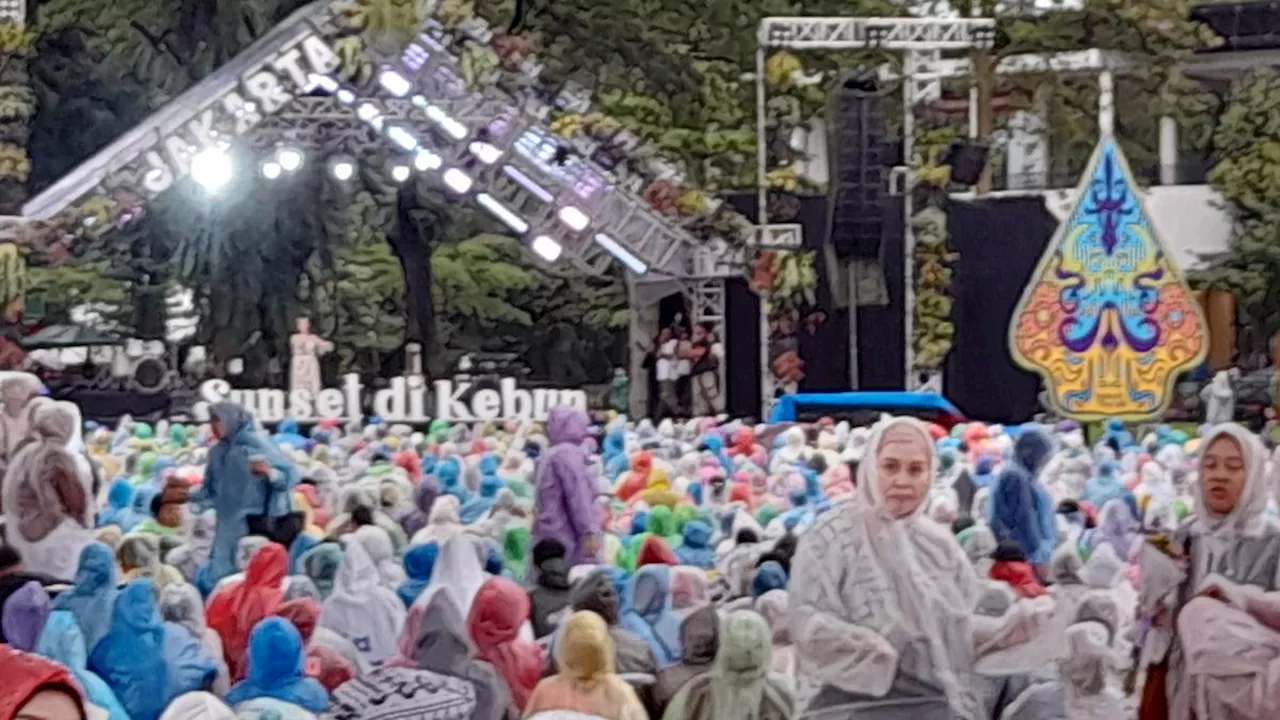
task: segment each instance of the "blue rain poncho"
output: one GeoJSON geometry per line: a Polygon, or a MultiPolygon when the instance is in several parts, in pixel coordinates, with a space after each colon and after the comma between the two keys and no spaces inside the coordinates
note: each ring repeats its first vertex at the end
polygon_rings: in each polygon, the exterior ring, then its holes
{"type": "Polygon", "coordinates": [[[56,611],[62,610],[70,612],[76,619],[82,633],[87,653],[92,653],[101,639],[106,635],[112,624],[112,611],[117,596],[116,563],[114,553],[104,543],[94,542],[82,549],[74,586],[57,597],[51,607],[56,611]]]}
{"type": "Polygon", "coordinates": [[[274,442],[278,445],[291,449],[305,449],[309,441],[298,432],[298,423],[296,419],[292,418],[286,418],[281,421],[277,427],[277,431],[273,438],[274,442]]]}
{"type": "Polygon", "coordinates": [[[757,598],[772,590],[781,590],[786,588],[787,580],[787,572],[778,561],[769,560],[760,564],[752,579],[752,596],[757,598]]]}
{"type": "Polygon", "coordinates": [[[276,699],[296,705],[314,713],[323,712],[329,705],[328,693],[319,682],[306,676],[304,672],[305,659],[302,639],[297,629],[285,619],[273,616],[262,620],[251,632],[248,647],[248,669],[246,678],[232,687],[225,697],[228,703],[234,705],[260,698],[276,699]]]}
{"type": "Polygon", "coordinates": [[[443,458],[436,464],[435,475],[442,495],[450,495],[456,497],[461,505],[466,503],[470,498],[470,494],[461,481],[461,464],[457,457],[449,456],[443,458]]]}
{"type": "Polygon", "coordinates": [[[117,478],[110,486],[107,498],[107,506],[98,513],[97,520],[97,527],[114,525],[120,528],[122,532],[129,533],[141,520],[134,512],[132,506],[134,495],[134,489],[127,479],[117,478]]]}
{"type": "Polygon", "coordinates": [[[304,572],[301,561],[305,555],[320,544],[320,540],[314,536],[304,532],[299,534],[289,548],[288,555],[288,573],[291,575],[303,574],[304,572]]]}
{"type": "Polygon", "coordinates": [[[666,565],[647,565],[637,571],[625,588],[623,612],[619,625],[644,640],[651,650],[659,667],[669,666],[680,662],[683,656],[680,637],[681,618],[672,610],[670,591],[670,571],[666,565]]]}
{"type": "Polygon", "coordinates": [[[716,458],[722,467],[725,473],[732,474],[734,470],[733,464],[725,451],[723,440],[719,435],[707,435],[702,438],[701,445],[705,452],[709,453],[716,458]]]}
{"type": "Polygon", "coordinates": [[[715,562],[715,549],[710,546],[712,531],[711,527],[705,523],[697,520],[693,520],[686,523],[682,531],[682,542],[674,551],[682,565],[687,565],[709,570],[714,568],[715,562]]]}
{"type": "Polygon", "coordinates": [[[234,559],[238,540],[248,534],[247,517],[264,513],[264,508],[273,518],[288,515],[292,510],[291,492],[298,479],[296,468],[280,449],[264,437],[255,427],[249,412],[240,405],[225,402],[213,405],[209,412],[223,427],[227,435],[210,450],[203,483],[198,491],[192,495],[191,502],[200,506],[210,506],[215,509],[217,520],[210,561],[210,575],[214,583],[236,572],[234,559]],[[249,457],[265,456],[273,472],[270,482],[251,474],[249,457]]]}
{"type": "Polygon", "coordinates": [[[482,477],[479,494],[463,504],[460,510],[459,519],[464,524],[471,524],[479,520],[492,508],[496,501],[498,493],[505,487],[505,482],[495,475],[490,474],[482,477]]]}
{"type": "Polygon", "coordinates": [[[1000,473],[991,497],[990,514],[990,527],[998,541],[1013,541],[1017,543],[1030,563],[1037,566],[1049,564],[1056,542],[1056,504],[1049,493],[1035,478],[1053,453],[1053,442],[1043,431],[1029,430],[1020,435],[1014,446],[1014,458],[1000,473]]]}
{"type": "Polygon", "coordinates": [[[139,579],[127,584],[118,597],[113,610],[111,628],[90,655],[89,669],[97,674],[109,685],[132,720],[157,720],[170,701],[180,695],[207,688],[217,678],[217,668],[191,633],[179,625],[163,622],[159,613],[151,583],[148,579],[139,579]]]}
{"type": "Polygon", "coordinates": [[[406,607],[411,607],[430,581],[432,573],[439,550],[439,546],[435,543],[428,543],[410,547],[403,557],[403,563],[407,578],[399,587],[396,592],[406,607]]]}
{"type": "Polygon", "coordinates": [[[36,647],[37,653],[62,665],[70,671],[84,691],[89,702],[106,711],[110,720],[132,720],[112,690],[102,678],[88,670],[88,654],[84,637],[75,615],[67,611],[56,611],[49,616],[36,647]]]}
{"type": "Polygon", "coordinates": [[[1119,464],[1113,460],[1105,460],[1098,464],[1097,475],[1086,482],[1083,492],[1083,499],[1099,509],[1112,500],[1122,500],[1128,491],[1118,476],[1119,464]]]}

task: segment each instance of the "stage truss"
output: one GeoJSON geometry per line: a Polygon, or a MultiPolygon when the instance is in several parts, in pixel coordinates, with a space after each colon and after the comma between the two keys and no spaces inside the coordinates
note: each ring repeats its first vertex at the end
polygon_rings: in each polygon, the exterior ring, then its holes
{"type": "MultiPolygon", "coordinates": [[[[942,53],[990,47],[995,38],[995,21],[987,18],[860,18],[773,17],[762,20],[759,28],[756,59],[758,218],[760,225],[767,226],[767,88],[765,82],[767,53],[774,50],[821,51],[880,50],[903,53],[903,156],[909,160],[912,156],[915,108],[919,103],[937,99],[945,76],[942,53]]],[[[908,167],[896,168],[894,175],[904,179],[901,195],[904,206],[904,298],[905,382],[907,390],[919,387],[914,366],[913,350],[914,318],[914,238],[910,224],[912,178],[908,167]]],[[[762,311],[762,398],[766,406],[774,392],[768,357],[767,320],[762,311]]]]}

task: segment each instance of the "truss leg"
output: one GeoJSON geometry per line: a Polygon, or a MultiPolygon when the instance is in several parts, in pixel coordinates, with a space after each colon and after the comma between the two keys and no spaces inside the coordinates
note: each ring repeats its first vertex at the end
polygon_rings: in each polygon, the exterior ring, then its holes
{"type": "Polygon", "coordinates": [[[636,286],[636,280],[632,274],[626,273],[630,318],[628,332],[628,348],[630,389],[628,410],[630,418],[637,419],[649,416],[651,409],[649,371],[644,368],[645,355],[657,335],[659,323],[659,306],[656,302],[646,305],[642,304],[636,286]]]}

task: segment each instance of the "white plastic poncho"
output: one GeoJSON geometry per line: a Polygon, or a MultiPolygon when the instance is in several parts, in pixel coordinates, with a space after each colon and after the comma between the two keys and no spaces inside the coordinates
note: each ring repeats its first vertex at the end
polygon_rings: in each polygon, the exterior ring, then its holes
{"type": "Polygon", "coordinates": [[[351,535],[355,541],[360,543],[366,551],[378,570],[379,581],[382,586],[395,591],[407,578],[402,564],[396,560],[394,545],[388,533],[378,526],[362,526],[351,535]]]}
{"type": "Polygon", "coordinates": [[[406,614],[405,606],[394,591],[380,585],[377,569],[360,542],[346,542],[344,554],[336,575],[333,591],[323,604],[319,625],[328,628],[349,639],[374,667],[397,655],[397,642],[406,614]]]}
{"type": "Polygon", "coordinates": [[[413,604],[426,607],[436,592],[448,593],[461,614],[465,617],[469,612],[476,594],[487,579],[480,560],[480,546],[467,535],[458,535],[448,540],[441,545],[430,581],[413,604]]]}
{"type": "MultiPolygon", "coordinates": [[[[923,515],[924,501],[907,517],[894,519],[882,510],[876,458],[886,429],[903,425],[919,433],[931,457],[928,478],[934,473],[933,442],[923,425],[912,418],[893,418],[876,426],[868,443],[869,457],[858,466],[859,501],[832,507],[801,539],[791,582],[791,619],[801,676],[859,697],[884,698],[897,682],[915,680],[940,688],[953,712],[962,719],[977,720],[983,713],[973,680],[974,642],[970,613],[978,596],[978,581],[968,560],[948,530],[923,515]]],[[[814,698],[800,698],[805,705],[814,698]]]]}

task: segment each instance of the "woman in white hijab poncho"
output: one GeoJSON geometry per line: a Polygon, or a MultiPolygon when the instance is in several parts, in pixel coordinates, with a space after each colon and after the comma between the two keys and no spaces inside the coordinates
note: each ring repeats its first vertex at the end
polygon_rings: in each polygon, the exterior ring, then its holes
{"type": "Polygon", "coordinates": [[[44,402],[32,411],[28,438],[11,458],[8,469],[4,474],[2,495],[7,542],[20,552],[28,570],[68,581],[75,575],[81,550],[93,540],[95,500],[91,467],[82,453],[72,451],[69,445],[77,435],[78,411],[68,403],[44,402]]]}
{"type": "Polygon", "coordinates": [[[351,641],[359,652],[375,667],[396,656],[398,638],[406,616],[406,608],[394,591],[379,584],[378,570],[360,542],[350,539],[345,544],[345,549],[335,579],[333,591],[323,604],[319,625],[335,632],[351,641]]]}
{"type": "Polygon", "coordinates": [[[435,593],[444,592],[448,594],[462,615],[466,617],[480,588],[487,579],[480,560],[480,545],[467,535],[457,535],[446,541],[441,546],[429,581],[413,605],[426,607],[435,593]]]}
{"type": "MultiPolygon", "coordinates": [[[[974,671],[976,645],[995,651],[975,630],[972,613],[981,589],[971,564],[949,531],[923,515],[936,465],[933,442],[924,426],[913,418],[890,418],[874,427],[865,458],[858,468],[858,501],[833,506],[802,537],[794,561],[790,594],[790,615],[801,682],[799,707],[819,718],[823,709],[869,718],[895,718],[908,711],[913,718],[978,720],[985,716],[974,671]]],[[[1006,628],[983,622],[981,630],[1014,639],[1035,633],[1009,633],[1006,628]]],[[[1016,609],[1005,616],[1009,622],[1021,622],[1022,612],[1016,609]]]]}
{"type": "MultiPolygon", "coordinates": [[[[1166,667],[1165,695],[1171,720],[1210,719],[1256,719],[1280,717],[1280,563],[1280,526],[1267,520],[1268,489],[1265,477],[1266,452],[1256,436],[1234,422],[1215,426],[1202,441],[1198,479],[1194,489],[1198,514],[1180,529],[1171,546],[1174,553],[1185,557],[1187,572],[1180,583],[1154,588],[1144,571],[1143,597],[1163,597],[1147,642],[1155,635],[1174,633],[1167,656],[1150,658],[1155,666],[1147,674],[1158,678],[1166,667]]],[[[1153,689],[1144,693],[1141,718],[1159,711],[1153,689]]]]}
{"type": "Polygon", "coordinates": [[[392,540],[386,531],[376,526],[363,526],[350,536],[362,545],[377,568],[380,584],[394,591],[407,579],[403,566],[396,558],[392,540]]]}

